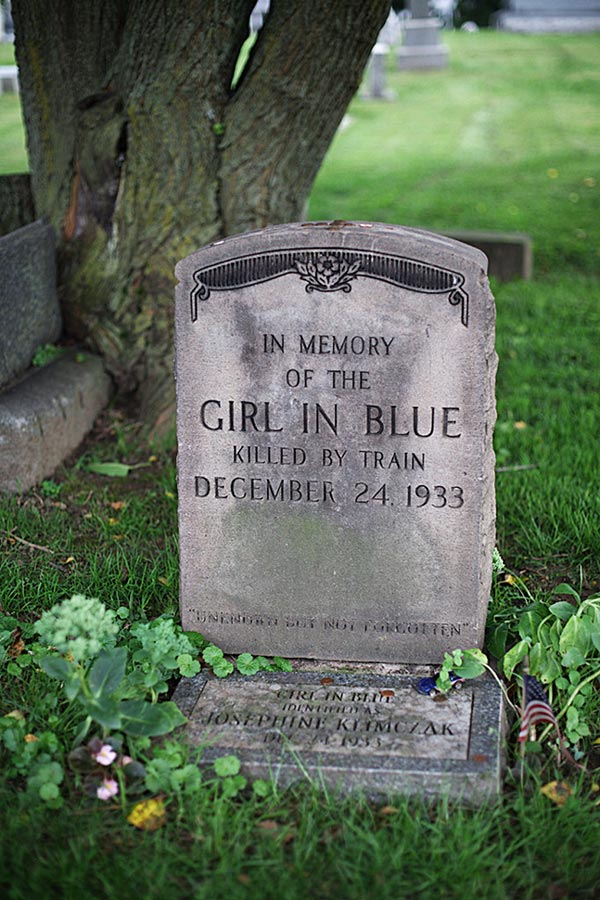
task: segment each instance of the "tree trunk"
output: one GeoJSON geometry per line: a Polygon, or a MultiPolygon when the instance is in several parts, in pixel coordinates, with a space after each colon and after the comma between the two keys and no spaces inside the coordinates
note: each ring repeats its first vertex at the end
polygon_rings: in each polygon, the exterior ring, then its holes
{"type": "Polygon", "coordinates": [[[59,237],[60,292],[67,331],[103,355],[122,392],[137,391],[142,419],[159,428],[173,422],[172,339],[173,269],[176,261],[198,247],[232,233],[298,219],[320,163],[359,81],[371,48],[389,9],[389,0],[274,0],[240,80],[230,87],[254,0],[13,0],[16,42],[36,213],[49,217],[59,237]]]}

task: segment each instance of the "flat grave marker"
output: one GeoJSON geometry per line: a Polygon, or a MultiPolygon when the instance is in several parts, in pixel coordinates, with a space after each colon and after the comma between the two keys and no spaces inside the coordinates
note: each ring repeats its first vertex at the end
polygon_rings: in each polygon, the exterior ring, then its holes
{"type": "Polygon", "coordinates": [[[336,674],[328,678],[316,673],[291,673],[263,674],[249,678],[232,677],[223,681],[201,675],[182,681],[173,697],[189,719],[188,740],[203,747],[203,763],[210,763],[217,757],[232,753],[240,757],[244,772],[252,778],[273,776],[281,787],[306,776],[332,788],[360,789],[374,799],[400,792],[430,796],[443,792],[475,803],[498,794],[502,769],[498,746],[503,726],[502,697],[488,680],[474,681],[439,703],[414,691],[415,678],[395,675],[336,674]]]}

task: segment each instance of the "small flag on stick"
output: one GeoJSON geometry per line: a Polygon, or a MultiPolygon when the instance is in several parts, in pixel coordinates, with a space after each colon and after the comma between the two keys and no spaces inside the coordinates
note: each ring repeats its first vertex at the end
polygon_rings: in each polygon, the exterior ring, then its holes
{"type": "Polygon", "coordinates": [[[524,706],[518,742],[526,742],[531,727],[539,723],[551,723],[558,729],[557,721],[543,688],[534,676],[524,675],[524,706]]]}

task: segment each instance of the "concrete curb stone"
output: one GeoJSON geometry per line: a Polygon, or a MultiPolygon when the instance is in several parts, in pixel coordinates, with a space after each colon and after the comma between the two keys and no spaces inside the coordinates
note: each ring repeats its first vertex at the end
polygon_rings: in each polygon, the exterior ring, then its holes
{"type": "Polygon", "coordinates": [[[63,461],[80,443],[91,428],[95,419],[110,397],[111,383],[100,358],[86,354],[84,359],[78,362],[73,351],[40,369],[30,370],[22,379],[0,394],[0,492],[22,493],[51,475],[63,461]]]}

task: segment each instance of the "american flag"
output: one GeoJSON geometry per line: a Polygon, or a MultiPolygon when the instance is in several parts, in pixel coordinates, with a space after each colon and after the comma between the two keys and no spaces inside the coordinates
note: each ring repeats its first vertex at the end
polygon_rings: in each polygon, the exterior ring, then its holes
{"type": "Polygon", "coordinates": [[[524,708],[518,740],[522,742],[527,740],[530,728],[536,724],[545,722],[553,724],[558,728],[557,722],[544,690],[535,677],[524,674],[524,708]]]}

